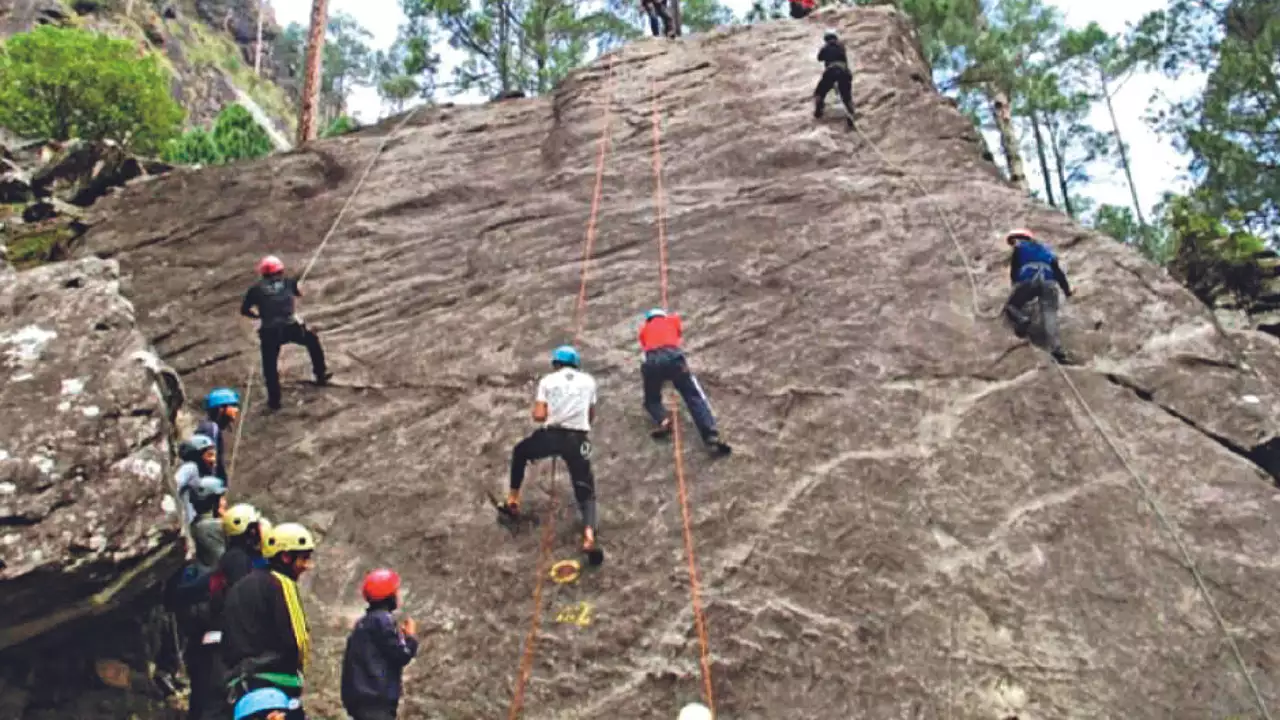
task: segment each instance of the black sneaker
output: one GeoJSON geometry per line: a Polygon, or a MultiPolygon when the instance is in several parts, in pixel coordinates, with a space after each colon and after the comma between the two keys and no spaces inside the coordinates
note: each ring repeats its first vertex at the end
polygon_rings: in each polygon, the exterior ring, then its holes
{"type": "Polygon", "coordinates": [[[326,372],[316,377],[315,384],[322,387],[328,385],[328,381],[333,377],[333,372],[326,372]]]}

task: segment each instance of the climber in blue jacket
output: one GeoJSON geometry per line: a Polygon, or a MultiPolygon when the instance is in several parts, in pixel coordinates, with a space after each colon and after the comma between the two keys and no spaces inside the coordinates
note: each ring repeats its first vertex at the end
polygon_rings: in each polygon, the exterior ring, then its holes
{"type": "Polygon", "coordinates": [[[1051,353],[1057,362],[1067,362],[1067,357],[1060,344],[1057,313],[1059,304],[1057,286],[1068,297],[1072,296],[1070,284],[1053,251],[1037,240],[1031,230],[1019,227],[1006,235],[1006,241],[1013,249],[1010,260],[1010,278],[1013,288],[1003,310],[1019,338],[1026,337],[1031,320],[1026,308],[1032,300],[1039,300],[1044,333],[1051,353]]]}

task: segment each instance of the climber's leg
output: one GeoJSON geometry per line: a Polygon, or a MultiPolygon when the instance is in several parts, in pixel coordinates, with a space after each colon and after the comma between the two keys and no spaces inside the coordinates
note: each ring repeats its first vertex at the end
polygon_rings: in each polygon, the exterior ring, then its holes
{"type": "Polygon", "coordinates": [[[278,373],[278,361],[280,352],[284,339],[282,330],[277,328],[267,328],[259,330],[260,348],[263,377],[268,396],[268,406],[272,409],[279,409],[281,405],[281,392],[278,373]]]}
{"type": "Polygon", "coordinates": [[[1034,281],[1039,299],[1041,318],[1047,346],[1052,354],[1060,359],[1063,353],[1060,341],[1058,315],[1059,300],[1057,287],[1051,282],[1042,278],[1038,278],[1034,281]]]}
{"type": "Polygon", "coordinates": [[[837,80],[836,68],[827,68],[822,75],[814,93],[815,99],[815,118],[821,118],[823,112],[826,95],[835,87],[837,80]]]}
{"type": "Polygon", "coordinates": [[[320,341],[317,334],[301,323],[294,323],[287,327],[290,342],[301,345],[306,348],[311,362],[314,376],[318,385],[326,385],[329,376],[327,372],[325,355],[320,341]]]}
{"type": "Polygon", "coordinates": [[[707,398],[694,375],[689,369],[686,361],[682,357],[679,361],[677,373],[673,376],[673,384],[681,396],[692,417],[702,439],[709,444],[714,443],[718,438],[718,434],[714,415],[707,398]]]}
{"type": "Polygon", "coordinates": [[[841,100],[848,113],[847,122],[852,128],[854,115],[854,106],[852,98],[852,74],[846,70],[837,80],[837,87],[841,100]]]}
{"type": "Polygon", "coordinates": [[[662,389],[667,377],[664,366],[661,361],[661,357],[648,357],[641,367],[643,386],[643,405],[653,421],[656,428],[661,429],[667,419],[667,413],[662,400],[662,389]]]}
{"type": "Polygon", "coordinates": [[[1004,315],[1011,325],[1016,335],[1020,338],[1024,338],[1029,330],[1030,318],[1026,311],[1026,305],[1037,297],[1037,291],[1033,281],[1026,281],[1015,284],[1004,307],[1004,315]]]}
{"type": "Polygon", "coordinates": [[[548,434],[548,430],[540,428],[514,446],[511,459],[509,488],[512,494],[518,496],[524,477],[526,465],[531,462],[553,456],[558,453],[558,446],[553,442],[553,438],[548,434]]]}

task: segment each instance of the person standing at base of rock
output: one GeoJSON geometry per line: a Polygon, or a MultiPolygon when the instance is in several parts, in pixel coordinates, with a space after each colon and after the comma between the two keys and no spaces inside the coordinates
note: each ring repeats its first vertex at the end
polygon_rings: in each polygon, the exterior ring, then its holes
{"type": "Polygon", "coordinates": [[[191,526],[191,535],[195,545],[196,561],[205,568],[212,570],[218,563],[226,548],[226,539],[222,525],[222,515],[226,508],[226,487],[224,482],[215,476],[208,476],[200,479],[191,492],[191,501],[197,515],[191,526]]]}
{"type": "Polygon", "coordinates": [[[198,433],[181,443],[179,449],[179,457],[183,462],[175,473],[175,482],[178,496],[184,505],[185,521],[188,525],[193,522],[198,514],[192,503],[191,494],[202,477],[213,476],[216,463],[216,443],[211,437],[198,433]]]}
{"type": "Polygon", "coordinates": [[[259,335],[263,377],[267,389],[269,409],[278,410],[281,404],[281,392],[278,374],[278,361],[281,348],[286,344],[303,345],[308,351],[317,386],[325,386],[332,375],[326,371],[325,356],[319,338],[298,319],[295,313],[295,299],[303,296],[295,279],[285,277],[283,261],[274,256],[266,256],[259,262],[257,269],[261,279],[250,288],[244,296],[240,312],[243,316],[259,320],[259,335]]]}
{"type": "Polygon", "coordinates": [[[363,581],[362,594],[368,604],[366,613],[356,624],[347,641],[342,663],[341,698],[344,708],[354,720],[395,720],[402,692],[402,671],[415,657],[419,647],[414,619],[408,618],[397,625],[393,613],[400,604],[400,576],[390,569],[380,568],[370,572],[363,581]]]}
{"type": "Polygon", "coordinates": [[[1032,230],[1021,228],[1006,234],[1006,243],[1013,248],[1010,260],[1010,280],[1013,287],[1004,308],[1004,313],[1019,338],[1024,338],[1028,333],[1031,321],[1027,308],[1032,301],[1038,300],[1045,338],[1050,352],[1058,362],[1065,363],[1070,361],[1060,343],[1058,317],[1059,301],[1056,284],[1068,298],[1073,294],[1065,273],[1061,268],[1055,254],[1045,245],[1037,241],[1032,230]]]}
{"type": "MultiPolygon", "coordinates": [[[[236,700],[260,688],[277,688],[293,699],[301,699],[304,688],[304,674],[310,663],[311,642],[307,620],[297,585],[298,579],[313,566],[312,554],[316,546],[310,531],[298,523],[283,523],[271,529],[266,539],[263,552],[269,563],[266,569],[256,570],[229,589],[221,614],[222,636],[222,659],[228,669],[227,679],[236,700]]],[[[287,720],[306,720],[305,712],[300,704],[286,714],[287,720]]]]}
{"type": "Polygon", "coordinates": [[[554,372],[539,379],[532,416],[541,426],[512,449],[509,488],[506,504],[500,509],[512,516],[519,516],[520,494],[526,466],[530,462],[550,457],[559,457],[565,462],[584,523],[582,549],[594,565],[603,560],[596,541],[597,515],[595,484],[589,459],[591,450],[589,431],[595,416],[597,383],[593,377],[580,369],[580,356],[574,347],[562,346],[552,351],[551,362],[554,372]]]}
{"type": "Polygon", "coordinates": [[[216,460],[214,474],[225,482],[229,480],[226,469],[226,457],[224,452],[223,433],[238,419],[240,400],[238,393],[230,388],[220,387],[211,391],[205,398],[206,417],[197,424],[196,432],[214,439],[216,447],[216,460]]]}
{"type": "Polygon", "coordinates": [[[728,455],[732,448],[721,440],[714,415],[707,398],[695,376],[690,370],[682,348],[682,324],[679,316],[660,308],[655,308],[646,312],[638,337],[642,351],[643,405],[656,425],[650,434],[656,438],[666,437],[672,431],[672,418],[663,403],[662,392],[665,383],[670,381],[682,397],[707,448],[718,455],[728,455]]]}
{"type": "Polygon", "coordinates": [[[815,90],[815,118],[822,118],[826,96],[833,88],[837,89],[843,104],[847,112],[846,123],[849,128],[854,128],[854,106],[852,96],[852,73],[849,63],[846,49],[835,31],[829,29],[824,34],[824,43],[817,56],[817,60],[824,63],[825,69],[815,90]]]}
{"type": "Polygon", "coordinates": [[[648,18],[653,36],[660,37],[659,22],[661,22],[661,34],[669,38],[675,38],[674,22],[668,9],[666,0],[641,0],[642,9],[648,18]]]}

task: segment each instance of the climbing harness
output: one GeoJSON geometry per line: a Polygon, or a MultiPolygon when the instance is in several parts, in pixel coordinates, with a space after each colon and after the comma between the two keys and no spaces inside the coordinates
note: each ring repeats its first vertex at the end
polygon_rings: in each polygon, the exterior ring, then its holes
{"type": "MultiPolygon", "coordinates": [[[[713,716],[715,707],[711,670],[710,643],[705,614],[701,597],[701,586],[694,545],[689,497],[683,462],[683,445],[678,401],[671,397],[670,414],[673,436],[673,460],[681,512],[683,538],[690,584],[691,603],[699,646],[699,656],[703,696],[713,716]]],[[[659,268],[661,308],[668,308],[668,262],[665,209],[662,181],[660,114],[656,81],[650,79],[653,135],[653,165],[659,268]]]]}
{"type": "MultiPolygon", "coordinates": [[[[335,234],[338,227],[369,176],[379,157],[393,138],[417,113],[423,106],[415,106],[384,136],[369,160],[353,189],[347,197],[330,227],[316,248],[298,280],[299,285],[303,282],[320,256],[328,242],[335,234]]],[[[257,365],[249,370],[244,384],[245,389],[242,395],[243,404],[237,426],[228,469],[228,477],[234,477],[235,462],[238,458],[243,428],[247,421],[254,377],[261,373],[261,360],[259,356],[257,365]]]]}
{"type": "MultiPolygon", "coordinates": [[[[612,108],[616,53],[609,55],[608,73],[604,89],[605,100],[603,105],[604,125],[598,145],[595,180],[580,264],[580,286],[575,307],[573,345],[577,345],[584,327],[587,302],[587,286],[590,262],[595,244],[599,208],[603,190],[603,173],[608,150],[613,117],[612,108]]],[[[555,538],[556,516],[558,509],[558,497],[550,491],[551,503],[540,541],[532,600],[533,606],[528,633],[525,638],[516,684],[508,714],[508,720],[517,720],[523,707],[525,689],[531,676],[537,637],[542,615],[544,581],[549,575],[548,565],[555,538]]],[[[551,486],[555,486],[556,462],[554,458],[550,461],[551,486]]],[[[604,559],[597,546],[595,553],[589,559],[595,565],[604,559]]]]}
{"type": "MultiPolygon", "coordinates": [[[[1061,364],[1048,357],[1048,362],[1054,366],[1097,431],[1132,479],[1142,499],[1150,508],[1165,531],[1173,541],[1191,574],[1200,593],[1229,648],[1264,720],[1272,719],[1262,694],[1250,672],[1239,646],[1214,602],[1206,583],[1190,551],[1181,539],[1174,523],[1167,515],[1148,483],[1129,461],[1112,438],[1111,434],[1096,415],[1061,364]]],[[[938,206],[934,203],[934,207],[964,266],[972,289],[974,314],[988,320],[995,316],[984,315],[981,309],[975,271],[971,267],[956,233],[938,206]]],[[[916,176],[890,160],[860,128],[855,128],[857,132],[886,165],[910,179],[920,190],[923,196],[933,204],[930,194],[916,176]]]]}

